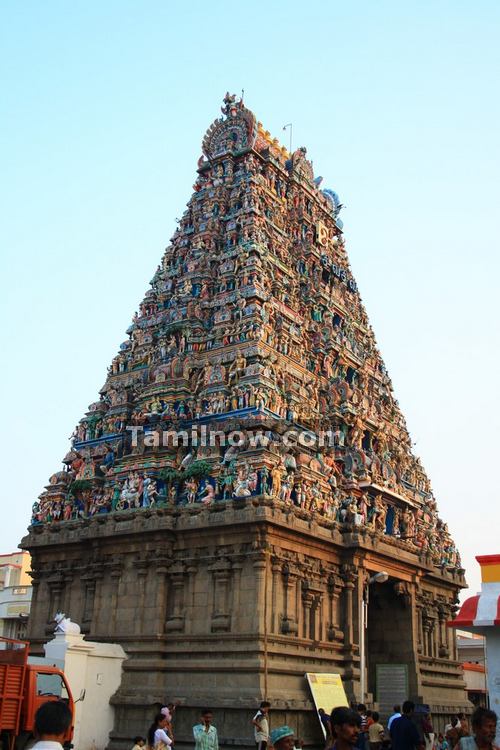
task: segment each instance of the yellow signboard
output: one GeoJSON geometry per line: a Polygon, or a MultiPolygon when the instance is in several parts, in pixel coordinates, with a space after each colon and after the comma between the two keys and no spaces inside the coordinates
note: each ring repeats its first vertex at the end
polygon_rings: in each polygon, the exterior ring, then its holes
{"type": "Polygon", "coordinates": [[[340,706],[348,707],[349,705],[340,675],[333,673],[306,673],[306,675],[316,708],[316,709],[323,708],[328,715],[329,715],[333,708],[340,706]]]}

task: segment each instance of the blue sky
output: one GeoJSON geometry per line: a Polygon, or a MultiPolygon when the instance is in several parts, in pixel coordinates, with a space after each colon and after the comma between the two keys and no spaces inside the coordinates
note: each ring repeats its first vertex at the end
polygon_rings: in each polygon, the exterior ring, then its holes
{"type": "Polygon", "coordinates": [[[294,147],[305,144],[325,187],[336,189],[345,205],[342,216],[351,264],[416,447],[431,478],[441,511],[461,549],[472,590],[479,586],[475,554],[500,552],[497,534],[500,515],[495,474],[499,397],[498,252],[500,103],[498,95],[500,6],[493,2],[352,3],[326,2],[181,3],[169,2],[27,2],[0,5],[0,219],[3,425],[0,438],[3,514],[0,551],[12,551],[24,533],[33,503],[68,448],[67,438],[104,382],[106,371],[190,196],[203,133],[217,116],[224,92],[245,90],[245,102],[272,133],[288,142],[281,126],[293,121],[294,147]]]}

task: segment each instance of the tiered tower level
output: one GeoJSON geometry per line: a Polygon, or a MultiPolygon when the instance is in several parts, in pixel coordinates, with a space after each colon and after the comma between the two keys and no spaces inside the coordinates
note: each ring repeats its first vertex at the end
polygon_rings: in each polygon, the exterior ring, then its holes
{"type": "Polygon", "coordinates": [[[349,695],[359,699],[360,667],[359,627],[362,598],[370,575],[383,570],[389,574],[388,583],[371,585],[367,637],[367,696],[379,701],[391,700],[390,685],[406,678],[405,692],[444,714],[464,704],[464,693],[452,634],[446,628],[464,580],[458,552],[438,512],[429,481],[417,457],[353,277],[345,249],[337,193],[322,188],[303,147],[289,154],[234,96],[225,95],[223,114],[206,132],[192,196],[113,362],[99,396],[75,429],[71,449],[34,506],[31,527],[22,545],[32,553],[34,594],[30,628],[34,644],[45,641],[55,610],[64,609],[94,639],[120,641],[129,655],[122,685],[115,698],[118,719],[113,741],[117,748],[142,731],[150,706],[169,697],[182,699],[175,745],[189,744],[189,724],[200,704],[213,705],[224,744],[244,746],[250,708],[265,695],[276,710],[303,735],[315,737],[306,713],[310,703],[303,672],[341,672],[349,695]]]}

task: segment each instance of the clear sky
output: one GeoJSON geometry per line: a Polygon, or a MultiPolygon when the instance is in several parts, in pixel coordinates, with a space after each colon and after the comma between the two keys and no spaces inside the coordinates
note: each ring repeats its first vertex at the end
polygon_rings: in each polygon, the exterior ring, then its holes
{"type": "Polygon", "coordinates": [[[474,554],[500,553],[498,486],[495,476],[499,399],[498,303],[499,251],[500,6],[494,1],[352,2],[206,2],[55,0],[5,0],[0,6],[0,214],[2,351],[1,507],[0,552],[14,551],[29,522],[31,506],[68,449],[68,437],[105,380],[106,371],[191,194],[202,136],[217,115],[225,92],[245,90],[246,103],[270,131],[288,144],[282,125],[293,122],[294,147],[305,144],[325,187],[336,189],[345,205],[342,216],[351,264],[414,442],[432,481],[440,509],[461,550],[472,590],[480,585],[474,554]]]}

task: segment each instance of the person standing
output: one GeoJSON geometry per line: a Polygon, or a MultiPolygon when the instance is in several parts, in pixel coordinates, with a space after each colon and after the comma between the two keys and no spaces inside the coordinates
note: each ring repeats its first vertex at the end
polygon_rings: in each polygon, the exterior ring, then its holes
{"type": "Polygon", "coordinates": [[[454,715],[451,719],[451,723],[445,726],[445,736],[448,743],[451,748],[454,748],[458,742],[461,736],[460,731],[460,724],[458,716],[454,715]]]}
{"type": "Polygon", "coordinates": [[[211,709],[206,708],[201,711],[201,723],[193,726],[193,734],[195,742],[195,750],[219,750],[218,736],[216,727],[212,725],[213,713],[211,709]]]}
{"type": "Polygon", "coordinates": [[[470,729],[469,722],[466,716],[463,712],[457,714],[460,725],[460,738],[465,737],[470,735],[470,729]]]}
{"type": "Polygon", "coordinates": [[[368,729],[368,733],[369,745],[370,750],[381,750],[384,734],[384,730],[383,726],[379,721],[380,716],[378,712],[372,712],[372,718],[373,720],[368,729]]]}
{"type": "Polygon", "coordinates": [[[393,720],[390,731],[392,746],[392,750],[424,750],[424,745],[416,725],[412,720],[413,713],[416,705],[411,701],[404,701],[402,709],[402,716],[393,720]]]}
{"type": "Polygon", "coordinates": [[[175,704],[170,703],[165,706],[161,708],[160,713],[166,718],[167,722],[165,728],[165,730],[172,741],[172,745],[174,744],[173,725],[173,716],[176,708],[175,704]]]}
{"type": "Polygon", "coordinates": [[[368,718],[366,710],[366,706],[363,704],[358,704],[357,711],[360,717],[360,727],[356,747],[360,750],[366,750],[367,734],[367,728],[368,718]]]}
{"type": "Polygon", "coordinates": [[[345,707],[338,707],[333,709],[330,718],[331,727],[333,739],[333,743],[330,750],[352,750],[356,747],[358,742],[361,724],[361,718],[358,712],[352,709],[345,707]]]}
{"type": "Polygon", "coordinates": [[[430,714],[425,714],[425,715],[422,721],[422,730],[424,734],[425,746],[425,750],[433,750],[434,744],[435,735],[432,723],[430,714]]]}
{"type": "Polygon", "coordinates": [[[399,705],[394,705],[393,708],[393,714],[389,717],[387,725],[387,730],[390,731],[391,725],[394,719],[402,717],[401,716],[401,706],[399,705]]]}
{"type": "Polygon", "coordinates": [[[254,727],[254,733],[256,746],[256,750],[266,750],[269,742],[269,727],[268,716],[271,704],[267,701],[262,701],[258,710],[252,720],[254,727]]]}
{"type": "Polygon", "coordinates": [[[496,734],[497,716],[495,712],[485,708],[477,707],[471,716],[472,736],[467,736],[460,738],[454,750],[500,750],[494,742],[496,734]]]}
{"type": "Polygon", "coordinates": [[[59,701],[49,701],[41,705],[36,712],[34,719],[34,733],[37,740],[33,746],[33,750],[63,750],[62,744],[67,738],[67,733],[72,721],[72,714],[66,703],[58,700],[59,701]]]}
{"type": "Polygon", "coordinates": [[[168,735],[166,730],[168,722],[166,717],[161,713],[157,713],[153,722],[149,728],[147,735],[148,747],[154,750],[162,750],[162,748],[168,747],[173,744],[171,739],[168,735]]]}
{"type": "Polygon", "coordinates": [[[319,708],[318,713],[321,723],[324,729],[326,745],[327,748],[330,747],[332,739],[332,731],[331,727],[330,716],[325,712],[323,708],[319,708]]]}
{"type": "Polygon", "coordinates": [[[436,750],[450,750],[450,747],[448,741],[447,741],[442,733],[439,733],[437,738],[436,745],[436,750]]]}
{"type": "Polygon", "coordinates": [[[288,725],[284,725],[273,730],[270,735],[270,741],[275,750],[294,750],[295,745],[294,738],[294,731],[288,725]]]}

